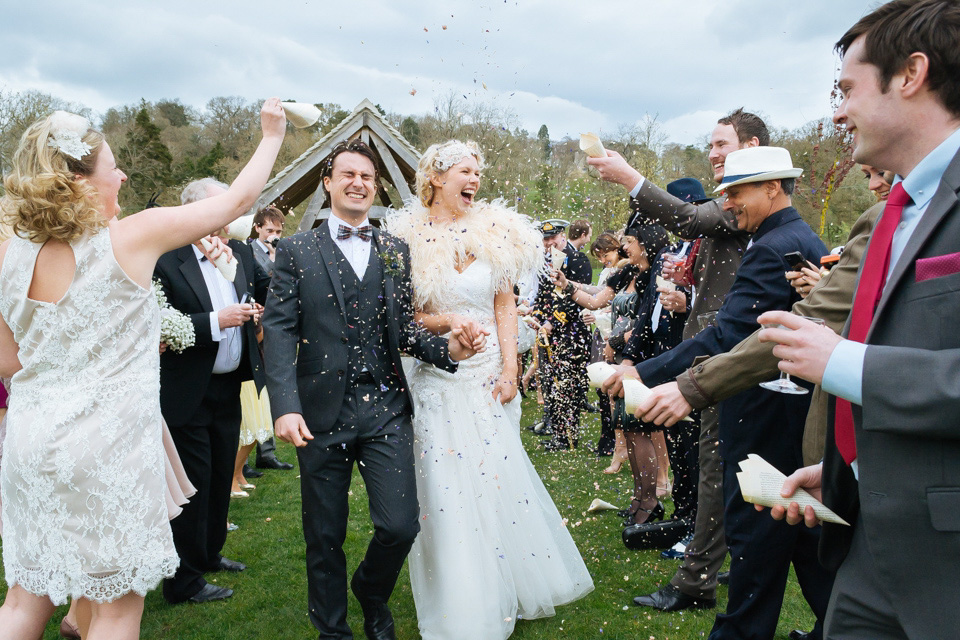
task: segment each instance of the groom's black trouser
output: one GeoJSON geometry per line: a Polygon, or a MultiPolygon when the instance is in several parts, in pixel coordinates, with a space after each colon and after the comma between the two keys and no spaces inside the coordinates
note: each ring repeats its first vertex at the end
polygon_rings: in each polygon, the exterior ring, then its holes
{"type": "Polygon", "coordinates": [[[313,433],[314,439],[297,451],[301,475],[302,512],[307,564],[309,617],[322,638],[340,639],[353,637],[346,618],[347,607],[346,559],[342,548],[346,535],[348,512],[348,495],[355,461],[366,485],[374,534],[363,560],[354,574],[354,584],[358,592],[371,602],[386,602],[393,590],[406,557],[419,530],[410,410],[406,395],[395,386],[382,392],[376,382],[359,382],[347,390],[337,422],[331,432],[313,433]]]}

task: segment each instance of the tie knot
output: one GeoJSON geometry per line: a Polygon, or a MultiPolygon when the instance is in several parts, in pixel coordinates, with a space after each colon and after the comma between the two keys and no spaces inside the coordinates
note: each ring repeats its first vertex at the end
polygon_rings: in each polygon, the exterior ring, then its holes
{"type": "Polygon", "coordinates": [[[888,206],[893,206],[902,207],[911,201],[911,196],[904,190],[902,181],[894,185],[889,194],[887,200],[888,206]]]}

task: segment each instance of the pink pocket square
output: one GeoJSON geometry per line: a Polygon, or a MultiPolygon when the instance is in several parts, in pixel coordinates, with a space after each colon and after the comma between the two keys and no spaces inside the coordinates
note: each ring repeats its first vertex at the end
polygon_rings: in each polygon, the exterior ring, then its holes
{"type": "Polygon", "coordinates": [[[954,274],[960,272],[960,252],[927,258],[918,259],[915,264],[916,282],[920,282],[926,280],[954,274]]]}

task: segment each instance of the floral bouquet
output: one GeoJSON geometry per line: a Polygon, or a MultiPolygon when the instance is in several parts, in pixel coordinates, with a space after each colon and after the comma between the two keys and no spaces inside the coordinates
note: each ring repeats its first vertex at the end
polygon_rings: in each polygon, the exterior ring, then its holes
{"type": "Polygon", "coordinates": [[[185,349],[194,345],[196,340],[193,324],[189,317],[169,305],[159,282],[154,280],[152,284],[155,296],[161,313],[160,332],[160,341],[166,343],[171,350],[180,353],[185,349]]]}

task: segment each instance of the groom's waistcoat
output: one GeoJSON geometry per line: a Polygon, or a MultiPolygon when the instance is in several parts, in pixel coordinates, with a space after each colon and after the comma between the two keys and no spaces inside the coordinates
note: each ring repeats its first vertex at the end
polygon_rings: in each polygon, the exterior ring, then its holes
{"type": "Polygon", "coordinates": [[[365,367],[379,384],[390,386],[396,382],[396,374],[390,357],[386,336],[387,331],[386,306],[384,296],[383,267],[375,249],[371,246],[370,257],[362,282],[357,276],[353,268],[339,249],[335,247],[335,253],[341,278],[347,322],[346,339],[349,347],[348,358],[349,382],[354,383],[365,367]]]}

